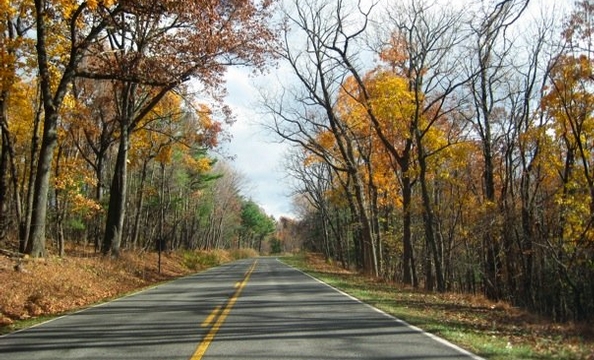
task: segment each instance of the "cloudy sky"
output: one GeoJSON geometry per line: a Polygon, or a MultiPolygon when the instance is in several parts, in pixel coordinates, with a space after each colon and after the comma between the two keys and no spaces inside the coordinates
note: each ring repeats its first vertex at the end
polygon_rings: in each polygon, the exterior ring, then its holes
{"type": "Polygon", "coordinates": [[[245,195],[263,207],[267,214],[272,215],[277,219],[281,216],[294,217],[289,194],[288,181],[282,167],[283,157],[287,149],[287,145],[278,143],[278,139],[265,132],[259,124],[263,121],[256,108],[258,99],[255,83],[263,80],[250,77],[247,71],[239,68],[229,68],[227,75],[228,103],[232,108],[237,120],[231,127],[232,141],[224,146],[226,152],[235,157],[232,163],[233,168],[245,176],[247,183],[245,195]]]}

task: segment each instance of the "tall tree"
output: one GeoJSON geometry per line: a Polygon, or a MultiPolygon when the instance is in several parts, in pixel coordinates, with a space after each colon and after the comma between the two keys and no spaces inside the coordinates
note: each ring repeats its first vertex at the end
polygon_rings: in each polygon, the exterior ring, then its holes
{"type": "Polygon", "coordinates": [[[18,187],[18,181],[15,160],[15,137],[10,128],[8,115],[10,96],[19,81],[18,69],[22,67],[25,57],[32,55],[27,50],[28,42],[25,35],[31,27],[31,20],[27,15],[30,5],[25,2],[13,1],[3,1],[0,5],[0,242],[6,238],[10,222],[9,197],[11,184],[17,223],[20,225],[23,218],[23,214],[18,187]]]}
{"type": "Polygon", "coordinates": [[[240,247],[251,248],[261,251],[261,246],[266,236],[267,236],[273,233],[275,229],[275,221],[268,216],[262,208],[252,200],[245,200],[242,205],[241,218],[240,241],[240,247]]]}
{"type": "MultiPolygon", "coordinates": [[[[486,216],[491,218],[485,222],[495,222],[494,216],[497,203],[495,180],[495,145],[497,138],[495,124],[497,120],[498,110],[504,101],[508,100],[510,94],[497,90],[503,81],[510,60],[508,55],[513,42],[509,41],[507,30],[521,16],[530,1],[524,0],[505,0],[482,9],[482,16],[476,16],[477,24],[473,27],[476,44],[472,51],[475,55],[474,62],[471,66],[472,74],[478,74],[473,78],[472,90],[475,106],[474,118],[470,119],[476,127],[476,131],[480,137],[483,153],[483,169],[484,199],[486,203],[486,216]]],[[[484,256],[484,284],[485,294],[492,299],[497,299],[501,298],[502,280],[502,246],[499,236],[491,226],[484,230],[483,240],[484,256]]]]}
{"type": "Polygon", "coordinates": [[[231,168],[230,165],[222,161],[218,161],[213,167],[212,172],[220,176],[217,181],[213,182],[209,188],[209,194],[202,197],[202,202],[207,202],[212,206],[210,212],[206,216],[204,230],[202,234],[205,249],[229,248],[233,247],[240,229],[241,223],[241,209],[243,201],[240,194],[244,190],[245,184],[245,180],[244,176],[231,168]]]}
{"type": "Polygon", "coordinates": [[[592,295],[591,282],[594,276],[591,266],[587,265],[594,253],[594,163],[592,159],[594,128],[594,94],[592,87],[594,76],[594,52],[591,48],[593,24],[591,18],[594,8],[592,1],[581,1],[576,3],[575,9],[565,26],[564,35],[565,47],[555,60],[548,74],[548,87],[544,94],[541,104],[551,123],[550,130],[558,147],[556,154],[558,158],[555,163],[560,182],[560,187],[555,197],[559,208],[557,220],[552,239],[548,240],[549,254],[556,261],[556,289],[566,289],[565,294],[555,295],[555,306],[559,306],[561,314],[581,318],[594,309],[590,299],[592,295]],[[568,300],[572,302],[571,311],[562,304],[568,300]]]}
{"type": "Polygon", "coordinates": [[[53,156],[58,140],[57,130],[62,103],[76,75],[77,68],[86,52],[100,36],[110,23],[110,19],[122,12],[123,6],[112,1],[92,2],[58,1],[34,0],[36,34],[36,50],[40,89],[44,115],[43,132],[36,171],[33,201],[31,212],[31,229],[26,251],[33,257],[44,256],[46,251],[45,239],[48,196],[53,156]]]}
{"type": "MultiPolygon", "coordinates": [[[[381,142],[399,168],[402,178],[403,205],[405,221],[403,243],[405,248],[404,255],[405,282],[412,282],[411,274],[410,215],[412,180],[410,173],[414,149],[418,166],[418,179],[421,186],[425,239],[431,255],[438,290],[445,291],[445,282],[442,269],[442,252],[437,240],[436,231],[434,227],[436,220],[433,212],[428,181],[428,160],[439,148],[429,149],[427,136],[443,117],[457,106],[456,101],[450,100],[457,96],[458,90],[468,82],[468,77],[462,76],[460,70],[462,57],[451,55],[452,51],[463,41],[465,35],[460,29],[461,12],[452,10],[436,12],[431,10],[433,5],[425,1],[414,0],[404,4],[400,3],[388,11],[388,17],[382,24],[391,24],[390,31],[380,44],[378,52],[387,64],[385,72],[391,72],[407,82],[404,91],[410,94],[403,102],[404,106],[397,103],[391,115],[384,103],[384,109],[377,109],[373,107],[374,95],[372,89],[366,84],[365,77],[353,66],[348,65],[350,61],[347,52],[337,51],[358,86],[355,91],[356,97],[364,105],[373,128],[381,142]],[[389,129],[390,120],[404,121],[402,126],[403,142],[394,142],[389,129]],[[397,119],[388,119],[395,114],[397,119]]],[[[378,77],[385,86],[394,85],[398,82],[381,73],[378,77]]],[[[388,96],[399,96],[394,92],[380,87],[378,99],[388,96]]],[[[432,287],[432,281],[426,281],[426,286],[432,287]]],[[[430,265],[427,270],[431,273],[430,265]]]]}
{"type": "Polygon", "coordinates": [[[287,23],[294,27],[295,33],[286,28],[285,41],[278,54],[291,69],[301,89],[294,94],[297,104],[293,106],[284,103],[281,95],[277,104],[265,104],[276,117],[274,129],[279,135],[302,146],[326,161],[345,176],[344,180],[346,196],[352,211],[357,219],[360,265],[363,271],[378,275],[376,244],[369,197],[366,191],[366,179],[357,162],[358,144],[347,124],[340,117],[335,108],[338,92],[346,75],[355,62],[356,41],[361,37],[367,26],[371,10],[346,1],[339,1],[334,4],[317,1],[296,1],[292,4],[293,8],[285,13],[287,23]],[[337,148],[329,152],[320,144],[318,136],[325,136],[330,135],[337,148]],[[345,63],[341,53],[348,53],[351,62],[345,63]],[[292,38],[300,36],[303,42],[296,43],[292,38]]]}
{"type": "Polygon", "coordinates": [[[97,62],[90,64],[88,71],[81,75],[115,80],[117,115],[119,126],[119,145],[114,174],[110,190],[110,199],[102,248],[103,252],[117,256],[119,249],[125,214],[127,161],[130,134],[135,130],[139,123],[166,94],[191,78],[196,78],[212,91],[216,91],[221,83],[225,66],[237,64],[262,66],[274,35],[266,24],[271,3],[244,2],[229,4],[216,1],[206,1],[190,6],[186,3],[165,1],[147,6],[141,3],[128,6],[125,17],[114,17],[116,26],[108,31],[107,56],[102,46],[96,49],[97,62]]]}

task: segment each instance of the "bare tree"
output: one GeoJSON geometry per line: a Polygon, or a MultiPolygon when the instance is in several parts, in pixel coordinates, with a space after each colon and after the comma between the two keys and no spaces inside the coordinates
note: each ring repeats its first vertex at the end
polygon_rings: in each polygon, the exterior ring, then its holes
{"type": "Polygon", "coordinates": [[[367,27],[370,8],[364,9],[362,3],[341,1],[332,4],[322,1],[309,0],[303,1],[297,0],[292,4],[294,8],[285,11],[286,21],[290,29],[285,29],[284,36],[285,40],[278,54],[289,68],[301,90],[292,92],[285,90],[278,96],[276,104],[265,101],[265,106],[274,118],[273,130],[284,139],[298,144],[330,164],[335,170],[346,174],[345,186],[352,210],[358,220],[361,267],[364,271],[378,275],[377,250],[371,209],[366,186],[366,181],[359,167],[357,155],[357,142],[347,124],[340,117],[335,108],[339,93],[357,55],[357,42],[367,27]],[[318,140],[318,136],[323,133],[332,134],[336,149],[326,149],[318,140]],[[343,52],[349,59],[348,63],[344,61],[343,52]]]}
{"type": "Polygon", "coordinates": [[[510,97],[509,92],[502,91],[507,73],[510,69],[510,57],[513,43],[508,30],[526,9],[529,0],[505,0],[479,10],[472,25],[475,45],[469,51],[471,62],[468,68],[472,76],[471,91],[474,103],[474,110],[470,118],[481,141],[483,156],[484,199],[491,208],[487,212],[489,219],[485,220],[488,225],[483,234],[484,267],[483,272],[485,293],[489,298],[496,299],[501,298],[502,266],[502,245],[492,226],[495,222],[494,211],[497,204],[495,178],[494,152],[499,130],[496,126],[498,111],[510,97]]]}

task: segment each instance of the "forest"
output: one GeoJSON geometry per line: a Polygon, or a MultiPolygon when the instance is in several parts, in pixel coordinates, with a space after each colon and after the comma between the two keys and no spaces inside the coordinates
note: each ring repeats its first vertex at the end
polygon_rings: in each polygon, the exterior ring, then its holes
{"type": "Polygon", "coordinates": [[[174,249],[261,248],[262,242],[275,230],[275,221],[242,192],[246,180],[230,164],[226,156],[217,154],[220,143],[226,141],[228,125],[235,120],[225,102],[224,73],[229,66],[247,66],[259,71],[267,66],[275,36],[269,21],[272,13],[271,3],[244,1],[231,4],[218,1],[91,1],[63,0],[10,1],[0,1],[0,92],[0,248],[34,257],[47,257],[50,248],[56,256],[65,256],[65,245],[75,244],[116,258],[123,249],[156,250],[174,249]]]}
{"type": "Polygon", "coordinates": [[[481,294],[494,301],[502,300],[560,321],[594,319],[594,81],[593,66],[594,2],[590,0],[571,2],[516,0],[449,2],[414,0],[393,2],[297,1],[285,12],[286,24],[278,54],[290,79],[262,94],[262,106],[272,120],[265,125],[275,135],[294,146],[285,160],[300,216],[299,231],[307,248],[324,253],[328,260],[379,278],[427,291],[481,294]]]}
{"type": "Polygon", "coordinates": [[[64,257],[67,243],[91,247],[96,252],[116,258],[124,249],[209,249],[250,247],[261,250],[265,239],[277,231],[270,245],[277,251],[294,251],[299,243],[352,270],[427,291],[472,293],[508,302],[560,321],[594,319],[594,309],[594,61],[594,1],[503,0],[450,2],[437,0],[375,1],[338,0],[236,1],[0,0],[0,248],[36,257],[46,257],[51,250],[64,257]],[[255,202],[242,196],[242,178],[217,151],[235,117],[225,103],[224,71],[231,66],[251,67],[255,74],[265,73],[268,84],[259,93],[263,128],[291,146],[285,164],[299,220],[269,218],[255,202]]]}

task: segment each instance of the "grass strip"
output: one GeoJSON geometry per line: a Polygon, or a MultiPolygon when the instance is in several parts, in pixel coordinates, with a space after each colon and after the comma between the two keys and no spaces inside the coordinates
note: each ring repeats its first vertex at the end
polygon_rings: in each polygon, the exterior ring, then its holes
{"type": "Polygon", "coordinates": [[[301,254],[280,258],[283,262],[300,269],[321,280],[381,310],[433,334],[441,337],[484,358],[497,360],[518,359],[594,359],[594,340],[586,324],[556,324],[501,302],[497,303],[490,302],[481,296],[449,293],[439,294],[398,286],[394,284],[345,271],[326,262],[318,256],[301,254]]]}

